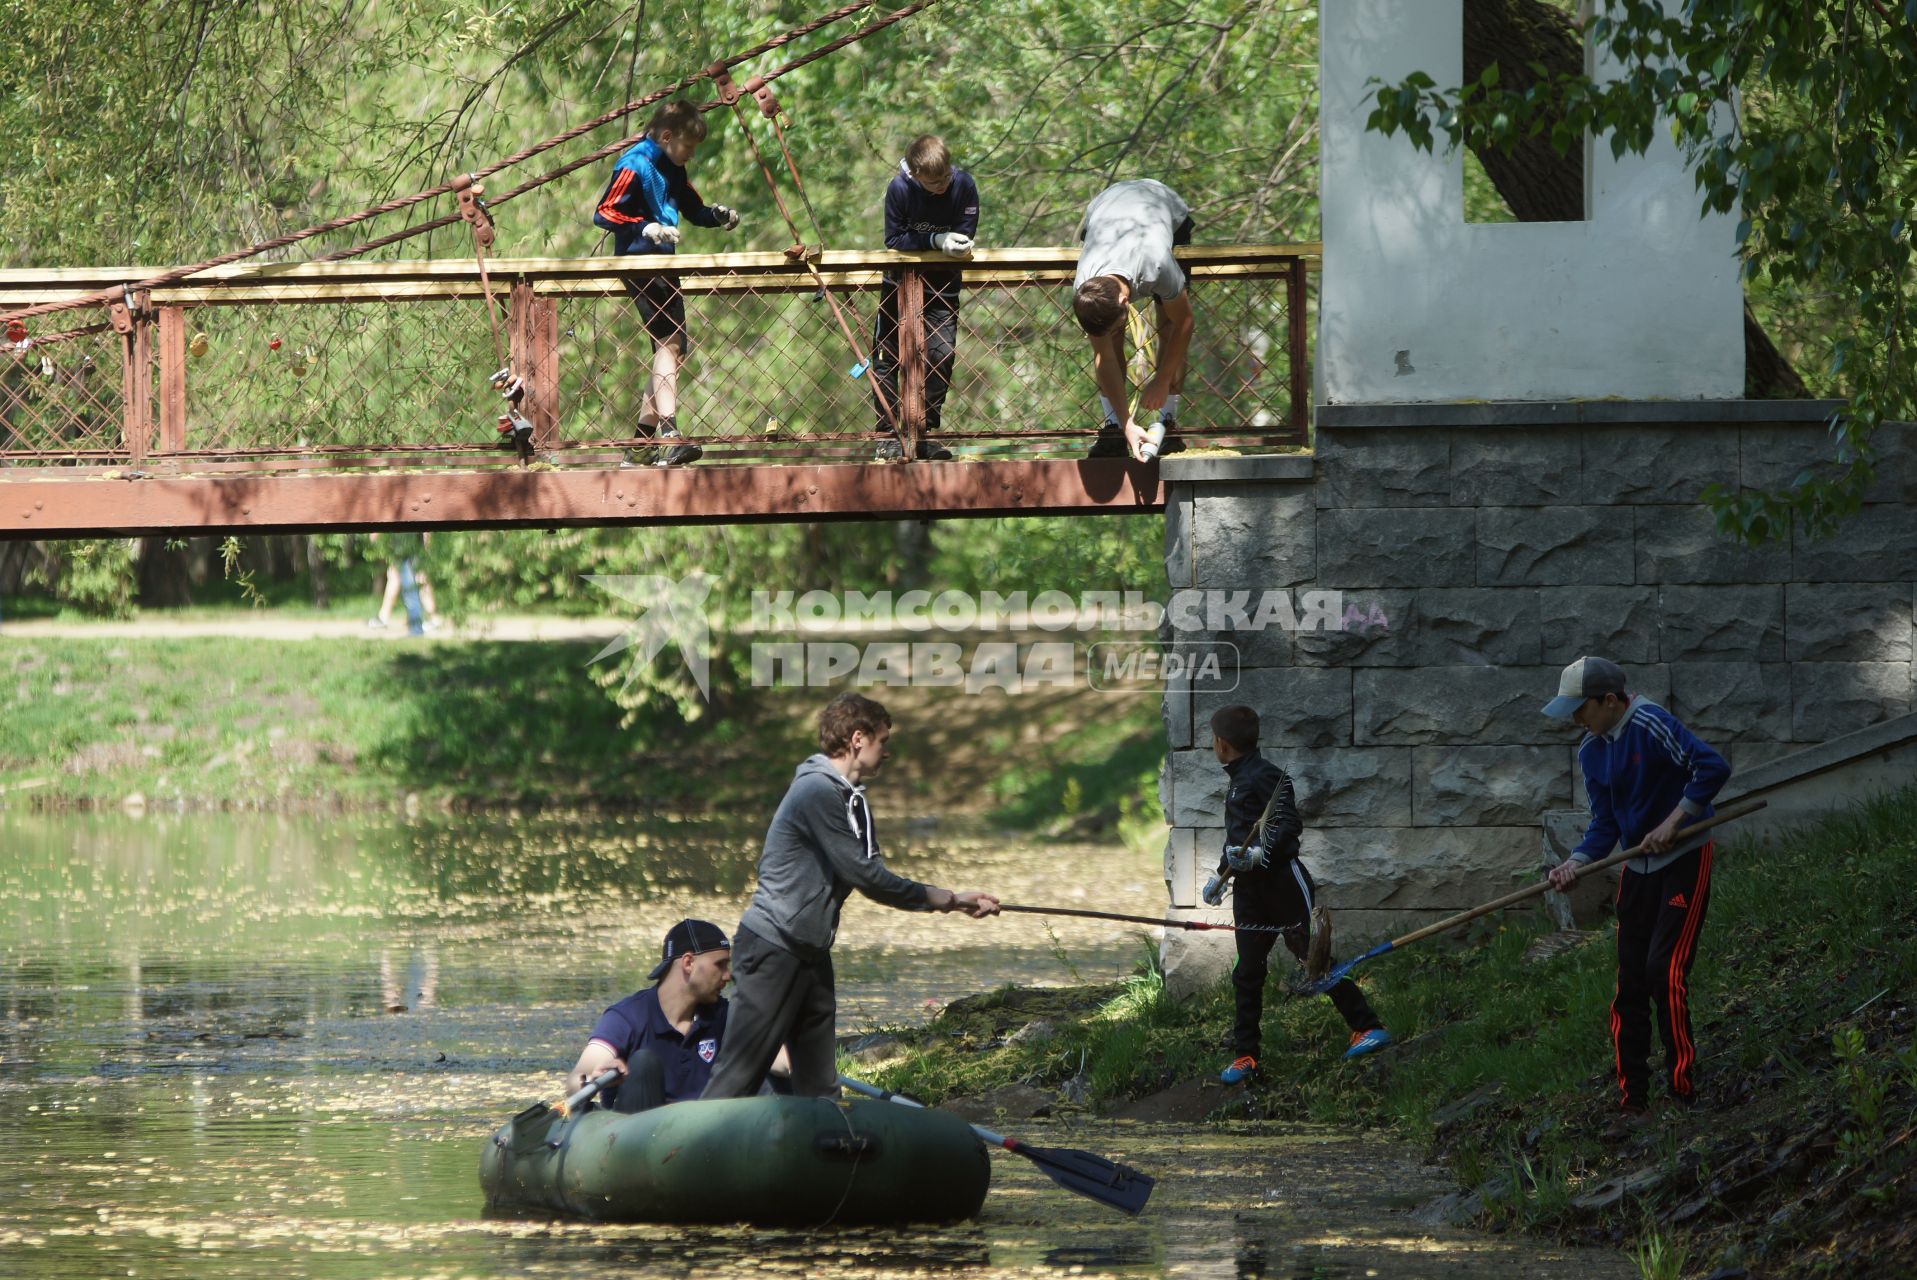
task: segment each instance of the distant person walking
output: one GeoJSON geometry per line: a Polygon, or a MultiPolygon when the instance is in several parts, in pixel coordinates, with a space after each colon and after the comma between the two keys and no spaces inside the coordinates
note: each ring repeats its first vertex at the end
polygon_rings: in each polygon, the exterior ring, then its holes
{"type": "MultiPolygon", "coordinates": [[[[403,532],[390,535],[385,545],[388,560],[382,601],[377,614],[366,623],[369,628],[382,629],[389,627],[395,604],[405,592],[409,634],[416,635],[439,629],[442,625],[432,588],[424,569],[431,534],[403,532]]],[[[383,535],[373,532],[368,538],[377,544],[383,535]]]]}

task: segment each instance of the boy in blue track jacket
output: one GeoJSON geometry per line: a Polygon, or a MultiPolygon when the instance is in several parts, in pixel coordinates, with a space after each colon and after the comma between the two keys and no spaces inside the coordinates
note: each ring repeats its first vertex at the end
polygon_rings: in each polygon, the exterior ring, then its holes
{"type": "MultiPolygon", "coordinates": [[[[905,252],[936,251],[958,260],[971,258],[979,217],[979,194],[971,174],[955,168],[948,148],[941,138],[927,134],[913,140],[887,188],[884,203],[884,238],[887,249],[905,252]]],[[[918,443],[916,457],[921,460],[947,460],[952,454],[934,439],[942,424],[942,410],[954,368],[961,271],[924,271],[922,357],[926,366],[924,436],[918,443]]],[[[903,444],[894,429],[899,408],[897,385],[898,340],[897,275],[889,270],[882,275],[871,372],[879,441],[876,457],[883,461],[903,458],[903,444]]]]}
{"type": "Polygon", "coordinates": [[[1712,815],[1711,802],[1729,778],[1729,764],[1662,707],[1626,692],[1623,669],[1601,657],[1583,657],[1563,670],[1557,696],[1542,708],[1548,716],[1574,722],[1586,731],[1577,753],[1593,815],[1585,836],[1569,857],[1549,874],[1554,887],[1569,888],[1577,867],[1642,842],[1646,853],[1625,863],[1616,898],[1617,979],[1610,1020],[1621,1103],[1626,1119],[1645,1115],[1648,1102],[1650,1040],[1645,1023],[1651,1010],[1666,1052],[1669,1091],[1681,1106],[1695,1101],[1688,979],[1708,905],[1713,844],[1673,853],[1677,829],[1712,815]]]}
{"type": "MultiPolygon", "coordinates": [[[[647,128],[646,135],[619,156],[610,179],[595,208],[593,223],[612,232],[617,255],[673,254],[685,223],[730,231],[737,228],[741,215],[724,205],[706,205],[688,179],[686,166],[707,135],[707,125],[695,104],[676,99],[660,105],[647,128]]],[[[683,296],[676,272],[628,276],[625,282],[653,344],[651,370],[638,421],[638,437],[676,440],[676,376],[690,346],[683,296]]],[[[660,465],[688,464],[703,455],[700,446],[682,443],[667,447],[660,465]]],[[[633,461],[650,461],[650,450],[633,456],[633,461]]]]}

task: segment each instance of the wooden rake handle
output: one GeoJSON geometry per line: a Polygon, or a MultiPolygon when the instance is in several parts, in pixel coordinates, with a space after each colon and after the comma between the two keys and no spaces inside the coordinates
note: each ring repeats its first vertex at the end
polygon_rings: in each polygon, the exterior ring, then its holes
{"type": "MultiPolygon", "coordinates": [[[[1389,947],[1394,950],[1549,891],[1553,887],[1547,879],[1394,939],[1389,947]]],[[[1766,807],[1766,801],[1747,800],[1718,811],[1712,817],[1679,829],[1675,842],[1680,843],[1719,825],[1748,815],[1766,807]]],[[[1645,852],[1641,844],[1592,862],[1576,871],[1580,878],[1640,856],[1645,852]]]]}

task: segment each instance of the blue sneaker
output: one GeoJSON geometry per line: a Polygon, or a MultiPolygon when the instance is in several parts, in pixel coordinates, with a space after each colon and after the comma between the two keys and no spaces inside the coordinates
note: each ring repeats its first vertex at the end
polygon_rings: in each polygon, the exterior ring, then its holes
{"type": "Polygon", "coordinates": [[[1221,1072],[1219,1078],[1225,1084],[1236,1084],[1242,1082],[1256,1072],[1258,1063],[1255,1058],[1247,1055],[1238,1057],[1221,1072]]]}
{"type": "Polygon", "coordinates": [[[1359,1058],[1386,1046],[1391,1043],[1391,1036],[1382,1026],[1361,1032],[1354,1032],[1351,1037],[1349,1046],[1343,1057],[1347,1059],[1359,1058]]]}

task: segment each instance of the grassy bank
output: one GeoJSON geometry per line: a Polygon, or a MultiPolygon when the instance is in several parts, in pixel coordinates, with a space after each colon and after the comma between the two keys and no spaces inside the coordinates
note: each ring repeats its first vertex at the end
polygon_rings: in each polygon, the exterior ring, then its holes
{"type": "MultiPolygon", "coordinates": [[[[1252,1088],[1199,1094],[1215,1114],[1376,1126],[1424,1144],[1450,1161],[1465,1189],[1452,1211],[1483,1223],[1626,1247],[1648,1277],[1727,1275],[1917,1275],[1917,1141],[1917,1049],[1913,1049],[1913,993],[1917,991],[1917,904],[1907,886],[1917,862],[1917,787],[1788,839],[1720,845],[1709,917],[1692,983],[1701,1105],[1657,1110],[1648,1126],[1612,1135],[1616,1104],[1606,1019],[1614,965],[1608,930],[1546,956],[1535,927],[1491,925],[1464,947],[1431,944],[1371,962],[1364,985],[1401,1043],[1358,1064],[1340,1062],[1346,1032],[1326,1000],[1277,998],[1267,1006],[1265,1071],[1252,1088]]],[[[1120,991],[1091,993],[1077,1004],[1057,993],[1000,992],[955,1006],[924,1032],[901,1032],[908,1053],[878,1073],[883,1083],[933,1100],[981,1093],[1016,1081],[1083,1097],[1101,1108],[1213,1077],[1229,1055],[1218,1046],[1232,1015],[1224,985],[1182,1004],[1165,998],[1160,979],[1143,973],[1120,991]],[[1042,1017],[1048,1034],[1013,1035],[1042,1017]]]]}
{"type": "MultiPolygon", "coordinates": [[[[301,808],[388,806],[413,797],[427,806],[644,809],[686,812],[753,812],[777,801],[797,760],[815,748],[813,718],[825,690],[741,689],[693,723],[670,711],[640,715],[630,724],[594,679],[599,642],[393,642],[375,639],[271,641],[250,638],[25,640],[0,637],[0,802],[46,806],[115,805],[136,792],[155,806],[301,808]]],[[[883,784],[888,809],[976,815],[1010,827],[1109,832],[1127,814],[1143,829],[1159,823],[1153,779],[1163,744],[1156,699],[1057,689],[1014,697],[910,688],[876,691],[899,721],[896,760],[883,784]]]]}

